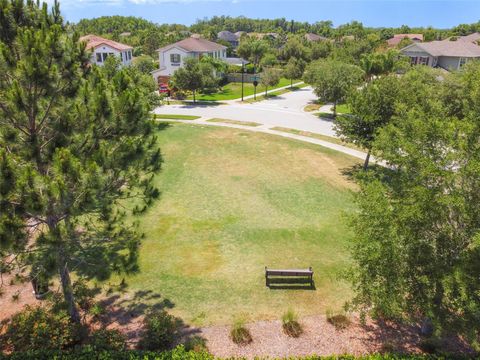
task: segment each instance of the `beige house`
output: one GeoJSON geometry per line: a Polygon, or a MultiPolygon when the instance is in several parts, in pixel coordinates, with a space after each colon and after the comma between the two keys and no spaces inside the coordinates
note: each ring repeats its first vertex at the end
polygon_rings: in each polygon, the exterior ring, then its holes
{"type": "Polygon", "coordinates": [[[157,51],[159,55],[159,69],[152,72],[152,75],[158,83],[166,83],[176,70],[184,66],[184,60],[189,57],[194,57],[199,59],[204,56],[209,56],[218,59],[225,60],[227,56],[227,47],[205,39],[195,35],[191,35],[193,36],[159,49],[157,51]]]}
{"type": "Polygon", "coordinates": [[[476,59],[480,59],[480,47],[472,42],[468,41],[458,41],[443,40],[424,43],[415,43],[401,49],[401,53],[410,58],[413,65],[423,65],[442,68],[446,70],[458,70],[468,62],[476,59]]]}

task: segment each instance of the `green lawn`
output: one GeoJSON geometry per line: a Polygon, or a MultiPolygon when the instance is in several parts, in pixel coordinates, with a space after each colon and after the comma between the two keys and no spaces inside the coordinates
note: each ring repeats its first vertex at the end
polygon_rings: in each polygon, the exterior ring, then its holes
{"type": "MultiPolygon", "coordinates": [[[[336,109],[337,111],[337,113],[344,114],[350,114],[351,112],[351,110],[348,104],[338,104],[336,109]]],[[[333,111],[333,107],[332,106],[331,111],[333,111]]]]}
{"type": "Polygon", "coordinates": [[[343,214],[353,211],[352,194],[356,187],[342,174],[342,170],[358,164],[357,160],[340,153],[314,145],[266,134],[259,134],[241,130],[184,124],[173,124],[158,134],[164,160],[163,171],[156,178],[156,184],[163,195],[145,214],[138,217],[140,227],[145,233],[139,258],[140,272],[126,278],[129,292],[151,292],[160,296],[152,301],[171,306],[171,312],[192,325],[230,324],[234,316],[243,315],[249,320],[277,318],[290,307],[301,315],[322,314],[329,308],[338,311],[351,294],[349,286],[337,277],[349,263],[347,245],[351,237],[343,214]],[[265,265],[272,267],[301,268],[314,266],[316,290],[270,290],[265,287],[264,270],[265,265]]]}
{"type": "MultiPolygon", "coordinates": [[[[197,100],[204,101],[217,101],[238,99],[241,98],[241,83],[228,83],[218,92],[214,94],[199,94],[196,96],[197,100]]],[[[252,83],[244,83],[244,96],[254,95],[254,87],[252,83]]],[[[268,90],[290,85],[290,80],[282,78],[277,86],[268,90]]],[[[261,93],[265,91],[264,87],[258,84],[257,89],[257,93],[261,93]]],[[[294,83],[302,81],[300,80],[295,80],[294,83]]],[[[191,95],[188,99],[194,99],[191,95]]]]}

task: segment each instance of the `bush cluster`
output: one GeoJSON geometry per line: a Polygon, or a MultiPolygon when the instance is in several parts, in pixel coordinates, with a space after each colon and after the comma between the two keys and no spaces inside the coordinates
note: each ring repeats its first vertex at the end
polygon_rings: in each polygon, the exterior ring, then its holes
{"type": "Polygon", "coordinates": [[[152,312],[146,315],[144,321],[144,332],[138,345],[140,349],[147,350],[166,350],[172,347],[178,333],[178,319],[169,314],[165,311],[158,312],[152,312]]]}

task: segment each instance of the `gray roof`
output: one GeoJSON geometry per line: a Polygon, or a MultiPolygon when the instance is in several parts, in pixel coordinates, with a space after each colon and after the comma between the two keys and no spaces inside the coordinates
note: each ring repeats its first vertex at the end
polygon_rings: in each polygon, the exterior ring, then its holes
{"type": "Polygon", "coordinates": [[[480,39],[480,33],[476,32],[477,33],[473,33],[466,36],[461,36],[457,38],[457,41],[463,41],[474,42],[478,42],[480,39]]]}
{"type": "Polygon", "coordinates": [[[232,57],[228,57],[222,60],[226,61],[225,62],[231,65],[235,65],[242,66],[242,64],[247,64],[250,62],[242,58],[232,57]]]}
{"type": "Polygon", "coordinates": [[[480,46],[474,44],[474,43],[466,41],[453,41],[446,40],[442,41],[435,41],[424,43],[416,43],[408,46],[402,49],[402,52],[410,50],[415,47],[435,57],[442,56],[474,58],[480,57],[480,46]]]}
{"type": "Polygon", "coordinates": [[[217,34],[217,38],[223,40],[230,42],[233,42],[238,41],[238,37],[233,33],[229,31],[222,31],[217,34]]]}

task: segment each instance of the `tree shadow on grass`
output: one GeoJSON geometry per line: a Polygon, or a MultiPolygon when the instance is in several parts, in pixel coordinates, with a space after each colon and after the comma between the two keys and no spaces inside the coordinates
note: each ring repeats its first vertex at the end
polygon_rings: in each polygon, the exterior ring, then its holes
{"type": "MultiPolygon", "coordinates": [[[[105,313],[98,318],[99,322],[104,326],[116,328],[122,332],[127,337],[127,341],[131,346],[135,346],[138,342],[143,332],[143,320],[150,312],[155,312],[168,311],[176,306],[170,299],[164,297],[160,294],[150,290],[140,290],[132,293],[116,294],[108,296],[99,303],[106,309],[105,313]]],[[[206,343],[199,335],[201,330],[186,324],[181,318],[175,318],[178,334],[174,345],[195,343],[193,344],[206,343]]]]}
{"type": "Polygon", "coordinates": [[[380,165],[374,164],[370,164],[366,172],[363,168],[363,164],[356,164],[346,168],[341,169],[341,173],[345,176],[351,181],[357,182],[361,182],[367,179],[370,180],[374,179],[379,180],[384,183],[391,183],[393,180],[393,175],[395,174],[395,170],[380,165]]]}

